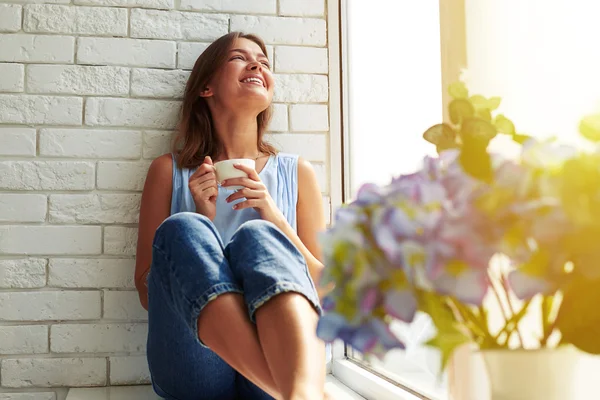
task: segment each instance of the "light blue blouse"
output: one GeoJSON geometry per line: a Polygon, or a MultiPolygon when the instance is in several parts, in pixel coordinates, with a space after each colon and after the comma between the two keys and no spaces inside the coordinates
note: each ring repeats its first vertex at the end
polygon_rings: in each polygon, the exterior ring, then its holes
{"type": "MultiPolygon", "coordinates": [[[[298,155],[280,153],[276,155],[271,155],[259,175],[276,204],[286,218],[289,224],[296,230],[296,210],[298,195],[298,155]]],[[[235,191],[220,186],[216,204],[217,211],[213,222],[221,236],[224,244],[228,243],[235,232],[244,222],[260,218],[258,212],[252,208],[237,210],[233,210],[232,205],[245,200],[228,203],[224,200],[235,191]]],[[[181,169],[177,167],[175,156],[173,153],[173,187],[171,203],[171,215],[181,212],[195,212],[195,205],[188,184],[189,178],[198,168],[191,169],[187,168],[181,169]]]]}

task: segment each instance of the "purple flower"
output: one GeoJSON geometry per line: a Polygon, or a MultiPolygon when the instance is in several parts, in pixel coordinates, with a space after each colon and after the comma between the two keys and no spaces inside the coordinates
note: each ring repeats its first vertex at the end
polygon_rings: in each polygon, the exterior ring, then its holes
{"type": "Polygon", "coordinates": [[[332,342],[337,339],[340,339],[361,353],[369,353],[382,355],[389,350],[396,348],[404,349],[404,344],[395,336],[383,322],[377,319],[373,318],[363,321],[363,323],[355,325],[350,325],[342,315],[335,313],[327,313],[319,320],[317,328],[317,336],[326,342],[332,342]]]}

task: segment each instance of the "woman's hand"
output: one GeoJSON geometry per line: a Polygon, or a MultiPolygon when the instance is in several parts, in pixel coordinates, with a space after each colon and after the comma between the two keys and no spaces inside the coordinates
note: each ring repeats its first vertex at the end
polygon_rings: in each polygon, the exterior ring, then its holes
{"type": "Polygon", "coordinates": [[[212,221],[216,214],[216,203],[218,192],[218,187],[216,177],[215,168],[210,157],[206,156],[203,163],[192,175],[189,180],[188,185],[196,207],[196,212],[206,216],[212,221]]]}
{"type": "Polygon", "coordinates": [[[261,219],[271,222],[280,228],[285,218],[275,203],[264,184],[260,179],[257,172],[253,169],[243,165],[235,164],[234,167],[244,172],[249,176],[246,178],[234,178],[226,180],[220,183],[224,187],[238,185],[244,187],[228,197],[226,200],[229,203],[239,199],[245,198],[246,200],[233,206],[234,210],[239,210],[247,208],[254,208],[260,215],[261,219]]]}

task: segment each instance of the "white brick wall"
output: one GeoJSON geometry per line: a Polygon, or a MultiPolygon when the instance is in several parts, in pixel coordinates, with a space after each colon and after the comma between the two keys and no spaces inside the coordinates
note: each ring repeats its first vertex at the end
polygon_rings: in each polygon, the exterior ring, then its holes
{"type": "Polygon", "coordinates": [[[212,40],[234,29],[257,34],[265,39],[276,79],[274,114],[268,139],[283,151],[298,153],[313,163],[324,198],[324,210],[329,214],[328,143],[328,53],[324,0],[0,0],[0,400],[63,400],[67,387],[144,384],[150,381],[145,355],[147,312],[140,306],[133,280],[139,204],[145,176],[151,160],[169,151],[185,85],[197,58],[212,40]]]}

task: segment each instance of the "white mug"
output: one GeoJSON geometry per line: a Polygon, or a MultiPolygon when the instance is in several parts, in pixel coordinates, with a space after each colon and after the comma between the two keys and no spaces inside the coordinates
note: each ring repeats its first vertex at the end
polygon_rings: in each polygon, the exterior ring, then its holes
{"type": "MultiPolygon", "coordinates": [[[[230,159],[226,160],[220,161],[214,164],[216,171],[217,181],[220,183],[228,179],[235,178],[243,177],[247,177],[247,174],[243,171],[234,167],[234,164],[241,164],[250,168],[255,169],[255,160],[249,159],[230,159]]],[[[236,190],[243,189],[244,186],[235,185],[233,186],[227,186],[228,189],[236,190]]]]}

